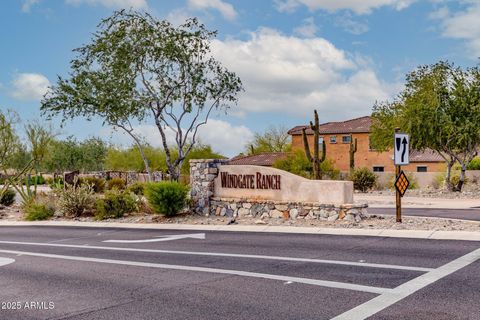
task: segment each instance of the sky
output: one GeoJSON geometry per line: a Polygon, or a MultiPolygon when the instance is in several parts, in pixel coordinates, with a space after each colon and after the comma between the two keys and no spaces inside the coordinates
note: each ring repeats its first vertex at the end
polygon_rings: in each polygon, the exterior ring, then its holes
{"type": "MultiPolygon", "coordinates": [[[[116,10],[123,8],[146,11],[159,19],[165,19],[177,25],[191,17],[197,17],[211,30],[218,30],[218,36],[212,43],[212,53],[222,64],[241,78],[245,90],[239,97],[238,105],[229,110],[228,114],[215,113],[199,133],[201,141],[211,145],[214,150],[228,156],[233,156],[243,151],[255,132],[263,132],[272,125],[281,125],[288,129],[308,122],[313,116],[313,109],[319,110],[320,122],[341,121],[370,114],[375,102],[393,99],[402,89],[406,74],[418,66],[447,60],[464,67],[477,65],[480,54],[480,0],[184,0],[2,0],[0,6],[0,110],[13,109],[19,114],[23,122],[48,122],[40,114],[40,102],[43,95],[59,76],[68,76],[71,59],[75,56],[72,50],[89,42],[101,19],[109,16],[116,10]]],[[[52,125],[63,138],[72,135],[80,140],[94,136],[125,146],[132,142],[128,137],[102,125],[101,118],[90,121],[79,118],[66,123],[60,130],[60,119],[53,119],[52,125]]],[[[160,138],[151,121],[135,124],[135,130],[154,146],[160,146],[160,138]]]]}

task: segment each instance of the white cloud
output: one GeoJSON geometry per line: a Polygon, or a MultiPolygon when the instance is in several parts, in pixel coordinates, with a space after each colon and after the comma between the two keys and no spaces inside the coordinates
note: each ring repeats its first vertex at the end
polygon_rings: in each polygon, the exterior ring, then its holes
{"type": "Polygon", "coordinates": [[[148,5],[146,0],[64,0],[68,4],[77,6],[82,4],[95,5],[101,5],[110,8],[122,8],[147,9],[148,5]]]}
{"type": "Polygon", "coordinates": [[[236,155],[244,150],[247,143],[253,139],[253,133],[250,129],[243,125],[235,126],[226,121],[214,119],[210,119],[204,127],[203,125],[199,131],[200,140],[204,143],[210,144],[214,150],[228,156],[232,156],[236,155]]]}
{"type": "Polygon", "coordinates": [[[294,31],[297,34],[304,37],[314,37],[317,31],[318,31],[318,27],[316,25],[313,17],[310,17],[303,20],[303,24],[298,27],[295,28],[294,31]]]}
{"type": "Polygon", "coordinates": [[[274,0],[276,7],[280,12],[291,12],[301,5],[307,6],[309,10],[313,11],[320,10],[326,10],[332,12],[340,10],[349,10],[354,12],[357,14],[370,14],[375,9],[385,6],[393,7],[397,10],[401,10],[407,7],[417,0],[274,0]]]}
{"type": "Polygon", "coordinates": [[[463,11],[455,13],[451,13],[446,9],[440,9],[443,11],[437,11],[431,14],[435,18],[442,20],[442,28],[443,30],[442,35],[445,37],[465,40],[468,48],[468,52],[473,58],[477,58],[480,54],[480,3],[472,1],[470,5],[463,11]]]}
{"type": "Polygon", "coordinates": [[[16,75],[12,81],[12,89],[11,95],[15,98],[21,100],[40,100],[47,91],[50,84],[49,80],[44,76],[40,74],[32,73],[20,73],[16,75]]]}
{"type": "Polygon", "coordinates": [[[226,19],[232,21],[236,19],[237,13],[235,9],[231,4],[221,0],[188,0],[188,5],[190,9],[197,10],[202,10],[213,9],[219,11],[222,16],[226,19]]]}
{"type": "Polygon", "coordinates": [[[337,26],[341,27],[346,31],[350,33],[355,35],[359,35],[364,33],[368,31],[369,29],[368,25],[364,23],[356,21],[352,19],[350,14],[347,14],[337,18],[336,22],[335,22],[337,26]]]}
{"type": "Polygon", "coordinates": [[[37,4],[38,4],[39,0],[24,0],[21,8],[22,12],[26,13],[30,12],[31,8],[32,7],[37,4]]]}
{"type": "MultiPolygon", "coordinates": [[[[226,121],[215,119],[209,119],[206,125],[201,126],[198,132],[199,141],[203,143],[211,145],[213,150],[230,157],[236,155],[244,150],[247,143],[253,139],[253,134],[251,130],[244,125],[235,126],[226,121]]],[[[160,135],[156,126],[143,124],[134,127],[134,132],[138,135],[144,138],[144,140],[154,147],[162,147],[160,135]]],[[[106,128],[101,131],[102,136],[110,136],[113,142],[121,145],[128,146],[133,143],[131,138],[120,130],[114,131],[110,128],[106,128]]],[[[167,140],[170,146],[175,146],[175,134],[172,130],[168,129],[166,131],[167,140]]]]}
{"type": "Polygon", "coordinates": [[[347,53],[337,48],[330,42],[322,38],[303,39],[284,35],[274,30],[264,28],[252,33],[250,39],[245,41],[230,39],[224,41],[214,40],[212,47],[215,56],[231,70],[237,73],[243,81],[245,92],[241,95],[238,108],[240,113],[257,112],[275,112],[283,114],[308,115],[316,107],[323,117],[341,119],[369,114],[375,101],[389,99],[393,94],[393,88],[379,80],[367,59],[357,59],[349,58],[347,53]]]}

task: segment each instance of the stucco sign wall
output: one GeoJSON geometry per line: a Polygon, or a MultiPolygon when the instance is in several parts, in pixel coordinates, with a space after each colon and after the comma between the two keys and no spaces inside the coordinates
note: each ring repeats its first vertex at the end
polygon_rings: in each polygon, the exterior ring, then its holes
{"type": "Polygon", "coordinates": [[[342,204],[353,203],[353,183],[349,181],[311,180],[278,169],[266,167],[246,165],[227,165],[223,164],[218,166],[218,174],[214,181],[213,196],[223,198],[238,198],[256,200],[266,200],[290,202],[312,202],[338,205],[342,204]]]}

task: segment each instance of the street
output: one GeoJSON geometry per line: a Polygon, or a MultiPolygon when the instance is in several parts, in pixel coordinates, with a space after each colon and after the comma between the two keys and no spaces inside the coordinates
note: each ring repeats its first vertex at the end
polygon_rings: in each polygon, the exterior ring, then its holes
{"type": "MultiPolygon", "coordinates": [[[[429,217],[451,219],[456,219],[476,221],[480,221],[480,208],[461,209],[443,208],[402,208],[402,216],[407,217],[413,216],[414,217],[429,217]]],[[[370,214],[389,215],[395,215],[396,213],[395,208],[387,208],[373,207],[368,209],[370,214]]]]}
{"type": "Polygon", "coordinates": [[[0,319],[367,319],[480,319],[480,242],[312,234],[155,230],[71,227],[29,227],[0,227],[0,319]]]}

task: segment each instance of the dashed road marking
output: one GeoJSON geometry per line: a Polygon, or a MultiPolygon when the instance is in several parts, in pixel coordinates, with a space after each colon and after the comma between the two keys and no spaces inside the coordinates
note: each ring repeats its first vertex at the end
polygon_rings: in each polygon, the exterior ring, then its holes
{"type": "Polygon", "coordinates": [[[158,242],[176,240],[189,238],[198,239],[205,239],[205,233],[196,233],[194,234],[189,234],[171,235],[159,236],[152,239],[129,240],[107,240],[101,242],[114,243],[145,243],[158,242]]]}
{"type": "Polygon", "coordinates": [[[103,259],[86,257],[39,253],[22,251],[0,250],[3,253],[50,258],[66,260],[112,264],[154,268],[175,270],[201,272],[219,274],[228,274],[228,275],[277,280],[285,282],[292,282],[319,286],[339,289],[343,289],[378,294],[382,294],[390,291],[392,289],[361,285],[333,281],[329,281],[305,278],[278,275],[235,270],[213,268],[163,264],[121,260],[103,259]]]}
{"type": "Polygon", "coordinates": [[[315,263],[352,266],[368,267],[386,269],[392,269],[409,271],[428,272],[434,270],[433,268],[384,264],[370,263],[363,262],[348,261],[330,260],[310,258],[285,257],[279,256],[258,255],[208,252],[199,252],[166,250],[156,249],[128,248],[116,247],[83,245],[63,244],[42,243],[26,242],[4,241],[0,241],[0,244],[13,244],[18,245],[41,246],[90,249],[97,250],[104,250],[121,251],[134,252],[157,253],[185,255],[207,256],[241,258],[272,260],[283,261],[298,262],[315,263]]]}
{"type": "Polygon", "coordinates": [[[10,258],[4,258],[0,257],[0,266],[4,266],[12,263],[16,261],[15,260],[10,258]]]}
{"type": "Polygon", "coordinates": [[[465,267],[480,259],[480,249],[477,249],[469,253],[442,266],[426,273],[420,276],[402,284],[391,290],[387,291],[376,297],[332,319],[333,320],[358,320],[365,319],[396,303],[423,288],[465,267]]]}

